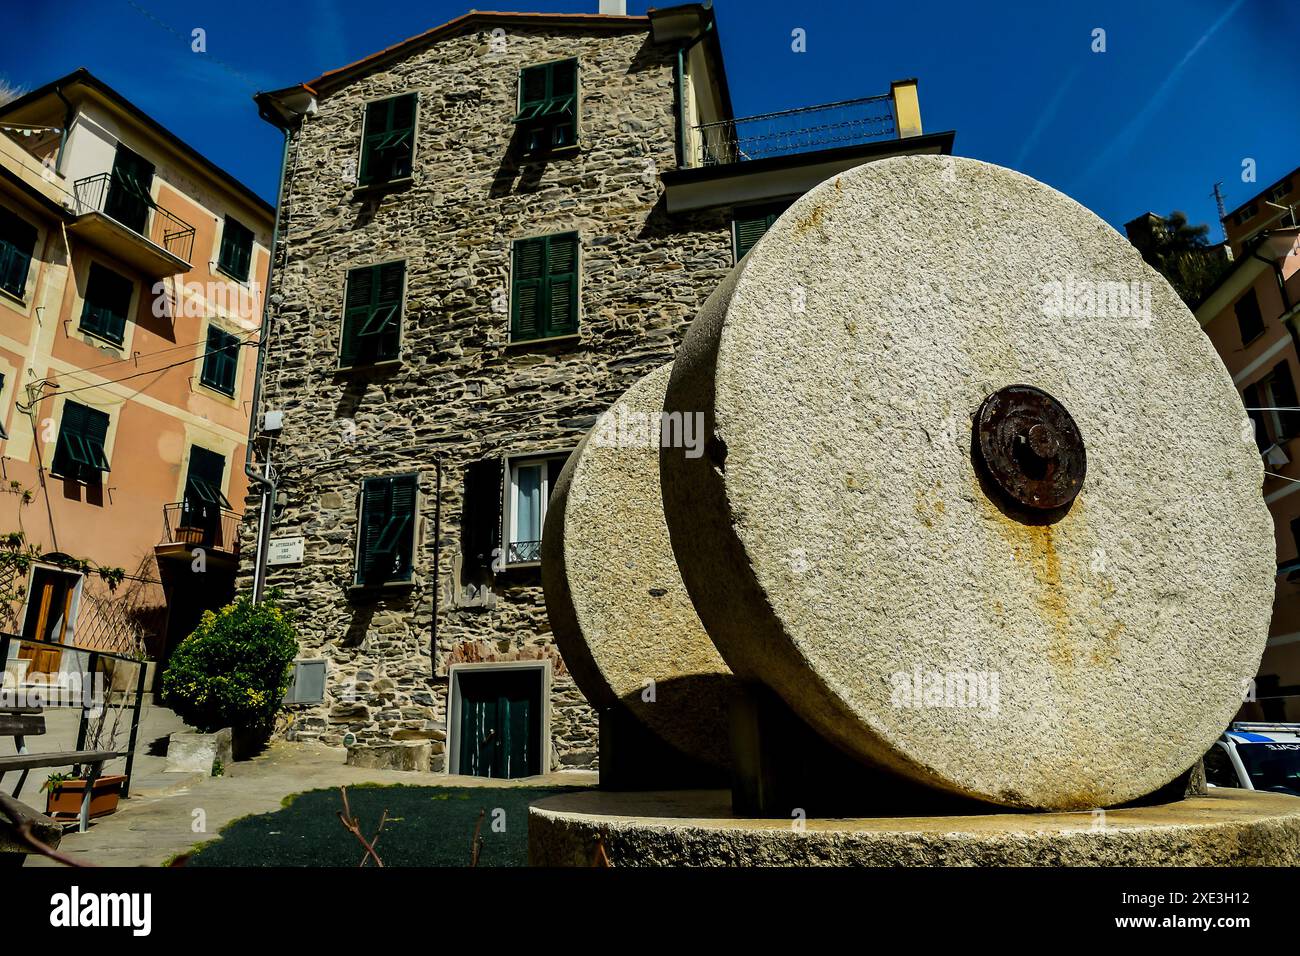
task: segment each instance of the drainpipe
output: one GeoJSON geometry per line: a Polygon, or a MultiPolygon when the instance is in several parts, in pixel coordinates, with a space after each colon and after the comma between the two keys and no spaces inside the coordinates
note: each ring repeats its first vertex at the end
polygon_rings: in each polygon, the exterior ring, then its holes
{"type": "Polygon", "coordinates": [[[265,586],[266,560],[276,487],[268,453],[263,471],[256,470],[252,460],[255,437],[259,430],[258,412],[270,324],[272,320],[272,305],[270,291],[275,270],[275,260],[278,247],[291,131],[286,125],[282,128],[284,139],[266,287],[264,298],[262,322],[259,332],[256,369],[250,415],[249,433],[246,448],[245,475],[261,489],[257,537],[254,556],[253,604],[261,603],[265,586]]]}
{"type": "Polygon", "coordinates": [[[436,481],[435,488],[433,585],[431,631],[430,638],[431,678],[437,678],[438,658],[438,618],[440,607],[440,551],[441,529],[442,479],[442,459],[439,455],[435,460],[436,481]]]}

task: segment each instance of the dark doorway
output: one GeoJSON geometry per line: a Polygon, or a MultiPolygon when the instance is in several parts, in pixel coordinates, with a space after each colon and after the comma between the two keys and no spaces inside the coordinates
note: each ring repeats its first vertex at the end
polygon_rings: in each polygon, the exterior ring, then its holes
{"type": "Polygon", "coordinates": [[[457,772],[464,775],[509,778],[535,775],[541,772],[542,756],[542,695],[543,673],[541,668],[481,670],[460,670],[456,676],[459,699],[459,754],[457,772]]]}
{"type": "Polygon", "coordinates": [[[198,446],[192,446],[182,507],[182,527],[192,531],[186,540],[210,548],[222,548],[228,543],[223,540],[222,508],[230,510],[230,504],[221,491],[225,468],[225,457],[198,446]]]}
{"type": "Polygon", "coordinates": [[[148,220],[148,214],[152,205],[151,188],[155,170],[152,164],[125,146],[118,144],[111,176],[110,188],[104,206],[104,213],[136,232],[143,233],[148,220]]]}

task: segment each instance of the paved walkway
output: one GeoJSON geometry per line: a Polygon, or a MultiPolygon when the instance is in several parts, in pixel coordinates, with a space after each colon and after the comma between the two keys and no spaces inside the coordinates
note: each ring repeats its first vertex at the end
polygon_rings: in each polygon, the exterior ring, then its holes
{"type": "MultiPolygon", "coordinates": [[[[254,760],[235,763],[219,778],[161,773],[161,765],[149,763],[141,773],[131,799],[122,802],[115,814],[95,820],[87,833],[66,832],[59,849],[70,856],[103,866],[158,866],[196,845],[214,838],[222,827],[240,817],[279,810],[286,796],[308,790],[366,783],[435,786],[595,786],[597,775],[591,772],[567,771],[514,780],[493,780],[455,775],[366,769],[346,766],[344,749],[279,741],[254,760]]],[[[60,865],[44,858],[28,857],[27,866],[60,865]]],[[[26,801],[34,802],[35,796],[25,790],[26,801]]]]}

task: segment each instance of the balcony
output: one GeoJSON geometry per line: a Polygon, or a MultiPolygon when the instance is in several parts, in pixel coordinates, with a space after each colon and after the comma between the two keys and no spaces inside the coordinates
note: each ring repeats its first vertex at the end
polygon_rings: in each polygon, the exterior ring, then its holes
{"type": "Polygon", "coordinates": [[[509,543],[507,555],[507,564],[535,563],[541,561],[541,540],[534,541],[517,541],[509,543]]]}
{"type": "Polygon", "coordinates": [[[194,549],[203,549],[207,562],[225,566],[237,563],[239,555],[239,535],[241,516],[232,510],[210,504],[190,502],[178,502],[163,505],[164,531],[163,539],[155,548],[155,557],[161,562],[168,560],[192,562],[194,549]]]}
{"type": "Polygon", "coordinates": [[[106,249],[150,278],[157,279],[190,272],[195,234],[194,228],[146,196],[136,194],[109,172],[78,179],[74,185],[75,209],[76,218],[68,230],[106,249]]]}
{"type": "Polygon", "coordinates": [[[828,104],[721,121],[695,127],[693,166],[714,166],[810,152],[897,138],[892,95],[880,95],[828,104]]]}
{"type": "Polygon", "coordinates": [[[663,174],[669,212],[795,198],[830,177],[868,161],[902,154],[950,154],[955,133],[923,134],[915,80],[895,81],[888,93],[789,110],[721,120],[688,127],[683,136],[683,167],[663,174]]]}

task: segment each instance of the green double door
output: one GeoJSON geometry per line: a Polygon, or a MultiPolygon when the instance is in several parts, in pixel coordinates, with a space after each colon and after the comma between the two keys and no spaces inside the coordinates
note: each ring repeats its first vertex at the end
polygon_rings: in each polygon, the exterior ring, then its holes
{"type": "Polygon", "coordinates": [[[477,673],[459,673],[458,680],[460,703],[459,750],[458,773],[466,775],[505,778],[535,775],[541,772],[541,681],[538,670],[531,669],[488,671],[477,673]]]}

